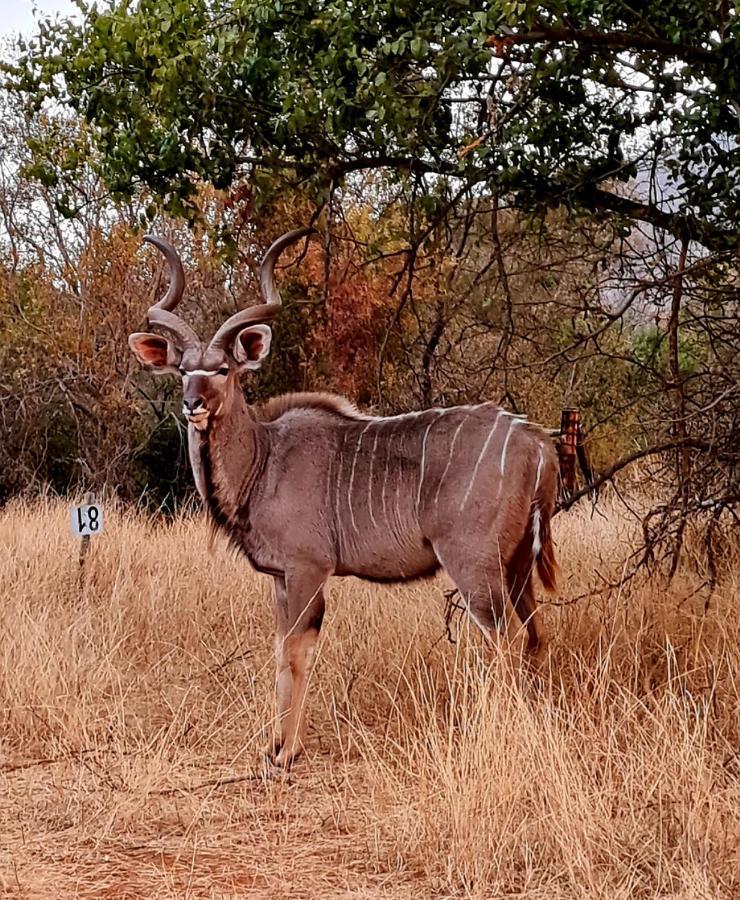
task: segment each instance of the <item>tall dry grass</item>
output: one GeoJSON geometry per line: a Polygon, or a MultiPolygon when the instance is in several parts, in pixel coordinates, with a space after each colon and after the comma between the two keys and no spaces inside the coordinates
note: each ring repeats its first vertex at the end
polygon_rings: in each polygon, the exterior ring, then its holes
{"type": "MultiPolygon", "coordinates": [[[[727,573],[706,614],[697,565],[688,565],[672,585],[637,583],[545,611],[550,655],[537,672],[519,660],[521,637],[512,623],[509,642],[489,651],[463,623],[454,646],[444,638],[442,581],[382,589],[350,579],[334,583],[311,691],[308,753],[286,777],[270,778],[259,755],[273,711],[270,585],[222,548],[208,554],[205,527],[198,517],[162,523],[131,511],[109,508],[106,533],[93,545],[82,587],[64,503],[44,500],[10,505],[0,515],[0,748],[0,887],[22,897],[354,897],[711,898],[740,896],[740,629],[737,600],[740,565],[727,561],[727,573]]],[[[630,525],[614,506],[602,518],[581,510],[557,517],[556,530],[565,600],[597,586],[619,569],[632,541],[630,525]]]]}

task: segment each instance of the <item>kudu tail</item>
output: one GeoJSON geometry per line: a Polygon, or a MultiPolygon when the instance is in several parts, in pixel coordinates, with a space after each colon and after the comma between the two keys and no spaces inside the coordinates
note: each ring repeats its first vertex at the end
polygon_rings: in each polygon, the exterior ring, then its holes
{"type": "Polygon", "coordinates": [[[533,535],[533,552],[536,562],[538,574],[544,588],[551,593],[556,590],[559,568],[556,561],[552,539],[550,515],[543,512],[536,504],[533,508],[531,523],[533,535]]]}
{"type": "Polygon", "coordinates": [[[548,455],[540,456],[534,495],[531,506],[530,523],[532,538],[532,550],[538,574],[544,588],[549,592],[555,592],[559,570],[555,556],[551,528],[551,520],[554,509],[558,470],[557,461],[552,453],[549,461],[548,455]]]}

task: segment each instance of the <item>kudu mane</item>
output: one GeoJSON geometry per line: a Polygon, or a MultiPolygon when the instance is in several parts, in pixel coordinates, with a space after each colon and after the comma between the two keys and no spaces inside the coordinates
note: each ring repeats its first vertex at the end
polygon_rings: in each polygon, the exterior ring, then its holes
{"type": "Polygon", "coordinates": [[[351,402],[340,396],[325,392],[294,392],[272,398],[252,408],[258,421],[267,422],[275,421],[285,414],[295,410],[306,409],[322,411],[347,419],[362,420],[369,418],[355,407],[351,402]]]}

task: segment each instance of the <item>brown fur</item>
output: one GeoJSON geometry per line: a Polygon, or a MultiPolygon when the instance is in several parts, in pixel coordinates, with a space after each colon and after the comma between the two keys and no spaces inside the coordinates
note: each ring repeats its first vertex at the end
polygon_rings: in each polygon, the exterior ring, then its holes
{"type": "MultiPolygon", "coordinates": [[[[238,391],[203,437],[203,472],[209,509],[216,524],[259,570],[272,575],[277,584],[278,635],[291,636],[290,645],[309,632],[318,635],[323,613],[323,585],[331,575],[355,575],[374,580],[408,580],[428,574],[441,564],[457,586],[475,623],[490,640],[504,623],[506,603],[510,601],[528,633],[528,648],[535,653],[541,642],[532,577],[534,562],[546,589],[555,587],[555,565],[549,523],[554,507],[558,463],[552,443],[544,432],[490,403],[447,410],[430,410],[389,419],[365,416],[341,398],[326,394],[295,394],[278,397],[257,408],[248,407],[238,391]]],[[[279,656],[281,735],[275,760],[287,766],[300,745],[306,678],[295,661],[279,656]]]]}

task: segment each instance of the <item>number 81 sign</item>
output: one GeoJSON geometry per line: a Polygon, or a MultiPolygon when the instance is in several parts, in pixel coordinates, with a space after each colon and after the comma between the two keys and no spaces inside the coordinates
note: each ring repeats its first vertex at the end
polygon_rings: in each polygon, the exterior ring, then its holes
{"type": "Polygon", "coordinates": [[[100,534],[103,530],[103,509],[101,505],[94,503],[71,507],[70,514],[71,529],[73,534],[78,537],[87,537],[100,534]]]}

